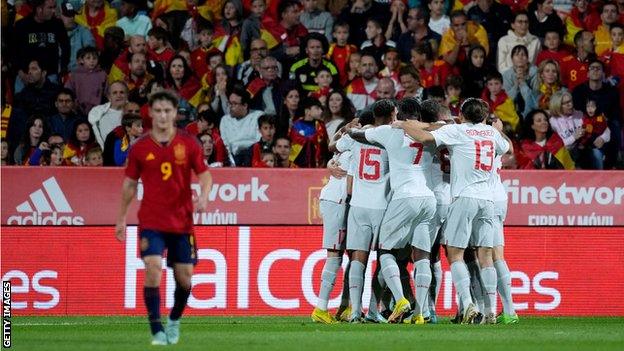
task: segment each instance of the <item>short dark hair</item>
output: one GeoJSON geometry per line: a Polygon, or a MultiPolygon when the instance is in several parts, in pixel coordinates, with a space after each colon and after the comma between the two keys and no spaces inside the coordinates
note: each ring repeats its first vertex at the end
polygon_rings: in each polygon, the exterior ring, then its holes
{"type": "Polygon", "coordinates": [[[77,59],[81,59],[87,56],[88,55],[92,55],[98,58],[99,58],[99,52],[96,47],[90,46],[86,46],[81,48],[77,51],[76,57],[77,59]]]}
{"type": "Polygon", "coordinates": [[[237,95],[237,96],[241,97],[241,103],[245,105],[249,105],[251,102],[251,98],[249,93],[245,88],[245,87],[240,84],[235,84],[227,95],[228,97],[233,94],[237,95]]]}
{"type": "Polygon", "coordinates": [[[348,31],[350,27],[349,23],[343,20],[336,20],[338,21],[334,22],[332,29],[332,31],[337,31],[335,30],[339,27],[346,27],[348,31]]]}
{"type": "Polygon", "coordinates": [[[168,101],[177,109],[179,105],[179,100],[177,96],[174,92],[166,90],[165,90],[154,93],[150,97],[148,103],[150,107],[154,107],[153,106],[156,101],[168,101]]]}
{"type": "Polygon", "coordinates": [[[218,119],[218,117],[216,113],[210,108],[201,112],[197,115],[198,120],[202,120],[205,121],[210,124],[211,122],[213,125],[217,125],[218,119]]]}
{"type": "Polygon", "coordinates": [[[433,97],[438,98],[445,99],[446,97],[446,93],[443,87],[438,85],[435,85],[424,89],[424,99],[435,98],[433,97]]]}
{"type": "Polygon", "coordinates": [[[322,109],[322,105],[320,101],[317,99],[316,99],[309,97],[305,97],[302,101],[300,105],[303,110],[309,109],[314,106],[316,106],[322,109]]]}
{"type": "Polygon", "coordinates": [[[395,102],[389,99],[382,99],[375,102],[373,106],[373,112],[375,119],[384,118],[382,119],[387,120],[391,116],[393,111],[395,110],[396,106],[395,102]]]}
{"type": "Polygon", "coordinates": [[[211,33],[212,35],[214,32],[214,26],[212,23],[201,16],[197,16],[196,22],[197,28],[197,33],[199,33],[205,30],[211,33]]]}
{"type": "Polygon", "coordinates": [[[413,65],[408,65],[401,67],[399,70],[399,78],[404,75],[409,75],[416,79],[416,80],[420,81],[420,75],[419,73],[413,65]]]}
{"type": "Polygon", "coordinates": [[[437,121],[440,114],[444,106],[435,99],[426,99],[421,105],[421,121],[423,122],[432,123],[437,121]]]}
{"type": "Polygon", "coordinates": [[[591,58],[588,63],[588,68],[593,64],[599,64],[601,67],[603,72],[605,72],[605,70],[606,66],[604,62],[596,58],[591,58]]]}
{"type": "Polygon", "coordinates": [[[68,88],[63,87],[63,88],[60,89],[56,95],[56,98],[57,100],[60,95],[69,95],[73,101],[74,99],[75,101],[76,97],[74,91],[68,88]]]}
{"type": "Polygon", "coordinates": [[[584,29],[579,31],[574,35],[573,41],[575,46],[581,41],[584,32],[592,33],[589,31],[584,29]]]}
{"type": "Polygon", "coordinates": [[[327,53],[329,48],[329,45],[326,37],[322,34],[316,32],[312,32],[305,36],[301,44],[302,44],[301,50],[302,49],[306,49],[310,40],[316,40],[320,42],[323,50],[323,53],[327,53]]]}
{"type": "Polygon", "coordinates": [[[374,124],[374,117],[373,113],[374,112],[369,109],[368,109],[361,111],[359,115],[358,116],[358,120],[359,124],[363,126],[368,125],[374,124]]]}
{"type": "Polygon", "coordinates": [[[276,118],[274,115],[266,114],[262,114],[258,119],[257,124],[258,122],[258,127],[261,128],[263,124],[268,124],[271,126],[275,126],[276,122],[276,118]]]}
{"type": "Polygon", "coordinates": [[[486,75],[486,83],[492,80],[497,80],[501,82],[501,83],[503,82],[503,78],[501,73],[497,71],[492,71],[486,75]]]}
{"type": "Polygon", "coordinates": [[[524,52],[527,57],[528,57],[528,51],[527,47],[521,44],[513,47],[511,51],[510,57],[512,57],[519,53],[520,52],[524,52]]]}
{"type": "Polygon", "coordinates": [[[138,121],[142,121],[142,117],[140,115],[132,113],[127,113],[122,116],[121,123],[122,127],[131,127],[134,122],[138,121]]]}
{"type": "Polygon", "coordinates": [[[282,14],[289,8],[294,6],[297,7],[299,6],[299,2],[294,0],[284,0],[280,2],[279,3],[277,9],[278,20],[282,21],[282,14]]]}
{"type": "Polygon", "coordinates": [[[461,76],[457,75],[449,75],[446,80],[446,83],[445,88],[452,87],[461,89],[463,85],[463,79],[461,76]]]}
{"type": "Polygon", "coordinates": [[[410,120],[415,119],[417,120],[421,118],[421,105],[418,100],[414,97],[407,97],[400,100],[398,104],[399,110],[397,118],[400,120],[410,120]]]}
{"type": "Polygon", "coordinates": [[[461,108],[461,112],[465,119],[473,123],[479,123],[483,121],[490,113],[488,104],[484,101],[480,99],[476,98],[468,98],[462,103],[461,108]]]}
{"type": "Polygon", "coordinates": [[[164,28],[158,27],[154,27],[149,30],[147,34],[148,36],[152,36],[157,39],[162,41],[167,42],[168,40],[169,33],[164,28]]]}

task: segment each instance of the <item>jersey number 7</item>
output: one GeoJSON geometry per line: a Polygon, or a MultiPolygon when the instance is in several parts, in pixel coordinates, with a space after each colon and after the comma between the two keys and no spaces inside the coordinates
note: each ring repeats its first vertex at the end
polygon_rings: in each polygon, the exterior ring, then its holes
{"type": "Polygon", "coordinates": [[[380,161],[371,158],[372,155],[381,155],[381,150],[377,149],[368,148],[360,149],[359,176],[360,179],[367,180],[378,180],[380,177],[380,161]],[[373,173],[366,173],[364,169],[365,166],[373,167],[373,173]]]}
{"type": "Polygon", "coordinates": [[[481,140],[483,141],[474,140],[476,156],[475,161],[474,168],[478,170],[491,171],[493,167],[494,155],[494,146],[493,141],[489,140],[481,140]],[[481,158],[482,152],[486,158],[486,162],[482,163],[481,158]]]}

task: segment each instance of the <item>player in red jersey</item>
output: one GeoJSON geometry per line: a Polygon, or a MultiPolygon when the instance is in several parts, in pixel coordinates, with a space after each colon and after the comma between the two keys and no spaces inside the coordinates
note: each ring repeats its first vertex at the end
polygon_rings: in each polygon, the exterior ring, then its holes
{"type": "Polygon", "coordinates": [[[202,149],[195,137],[175,128],[175,122],[178,106],[178,99],[172,92],[162,91],[151,95],[149,102],[149,111],[153,124],[151,131],[137,141],[130,150],[123,184],[121,206],[116,226],[116,238],[123,242],[126,238],[126,219],[128,208],[136,194],[138,181],[141,177],[144,189],[144,196],[138,213],[141,256],[145,265],[144,299],[152,333],[152,346],[178,343],[180,318],[190,295],[193,268],[197,261],[196,246],[193,230],[193,200],[191,186],[191,170],[197,175],[201,188],[201,192],[195,204],[197,210],[204,210],[207,206],[209,190],[212,184],[212,179],[203,160],[202,149]],[[174,296],[175,301],[165,329],[160,320],[160,293],[159,288],[162,272],[162,254],[167,247],[167,265],[173,269],[176,285],[174,296]]]}

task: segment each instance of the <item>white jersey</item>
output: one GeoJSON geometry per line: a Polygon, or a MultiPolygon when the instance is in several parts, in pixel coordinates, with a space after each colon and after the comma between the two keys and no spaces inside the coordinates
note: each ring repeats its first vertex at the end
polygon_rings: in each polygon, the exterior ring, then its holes
{"type": "Polygon", "coordinates": [[[492,191],[489,182],[494,166],[494,159],[496,155],[503,154],[509,150],[509,144],[495,128],[482,123],[475,124],[469,123],[446,125],[437,130],[431,132],[435,140],[437,146],[447,145],[451,160],[451,190],[453,198],[462,197],[468,197],[493,201],[492,191]]]}
{"type": "MultiPolygon", "coordinates": [[[[328,182],[321,190],[319,199],[324,200],[331,201],[337,203],[342,203],[346,200],[347,194],[347,178],[346,176],[339,179],[332,176],[331,175],[328,182]]],[[[351,151],[346,151],[335,155],[334,156],[333,160],[338,161],[342,169],[349,168],[351,161],[352,154],[351,151]]]]}
{"type": "Polygon", "coordinates": [[[494,162],[494,166],[490,180],[491,187],[493,192],[493,202],[507,202],[508,199],[506,189],[502,183],[502,180],[500,176],[500,172],[502,167],[502,155],[496,155],[494,162]]]}
{"type": "Polygon", "coordinates": [[[389,174],[388,155],[387,151],[375,146],[366,145],[355,141],[346,134],[337,142],[336,147],[338,151],[343,152],[350,150],[352,153],[351,166],[353,174],[353,184],[352,195],[350,205],[363,208],[374,209],[386,209],[389,195],[389,174]]]}
{"type": "Polygon", "coordinates": [[[438,205],[449,205],[452,201],[450,181],[450,161],[448,148],[444,147],[437,150],[433,158],[432,165],[430,169],[429,177],[427,178],[429,187],[433,192],[438,205]]]}
{"type": "Polygon", "coordinates": [[[429,196],[433,197],[433,193],[427,186],[426,174],[428,173],[431,166],[433,154],[433,148],[425,146],[421,143],[416,142],[405,134],[403,130],[393,128],[387,125],[365,130],[366,140],[383,145],[388,154],[390,169],[390,181],[393,194],[392,197],[393,200],[405,198],[429,196]]]}

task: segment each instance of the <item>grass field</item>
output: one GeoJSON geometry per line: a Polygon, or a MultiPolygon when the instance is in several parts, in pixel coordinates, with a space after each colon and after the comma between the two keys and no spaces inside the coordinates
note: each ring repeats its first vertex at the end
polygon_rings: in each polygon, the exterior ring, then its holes
{"type": "MultiPolygon", "coordinates": [[[[624,318],[521,318],[520,324],[483,326],[471,325],[451,325],[447,319],[436,325],[377,325],[373,324],[351,325],[347,324],[331,325],[318,325],[303,317],[187,317],[183,319],[180,344],[164,347],[166,349],[191,350],[412,350],[434,351],[439,350],[624,350],[624,318]]],[[[146,318],[141,317],[13,317],[12,322],[12,350],[141,350],[157,348],[149,345],[150,338],[146,318]]]]}

